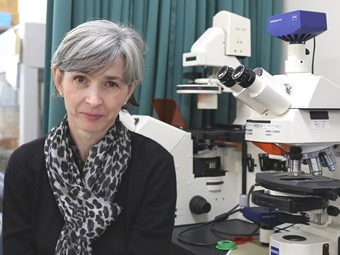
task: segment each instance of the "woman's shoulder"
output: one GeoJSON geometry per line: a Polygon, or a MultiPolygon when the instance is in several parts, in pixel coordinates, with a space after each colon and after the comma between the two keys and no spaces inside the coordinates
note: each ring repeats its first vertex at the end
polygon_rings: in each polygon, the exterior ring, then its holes
{"type": "Polygon", "coordinates": [[[174,160],[173,155],[160,144],[150,138],[138,133],[131,132],[132,150],[131,155],[132,155],[130,163],[130,172],[134,173],[129,175],[135,180],[137,178],[140,184],[144,184],[148,183],[153,180],[156,180],[160,183],[164,182],[168,182],[170,178],[174,178],[175,174],[174,160]]]}
{"type": "Polygon", "coordinates": [[[151,152],[155,152],[159,153],[168,154],[170,155],[170,152],[169,152],[160,144],[156,141],[150,138],[138,133],[129,131],[131,134],[132,146],[138,149],[139,150],[144,150],[149,153],[151,152]]]}
{"type": "Polygon", "coordinates": [[[31,180],[39,176],[41,171],[45,170],[44,155],[43,148],[45,139],[42,137],[27,143],[21,145],[11,153],[8,162],[5,172],[5,175],[8,180],[12,180],[18,183],[23,182],[27,183],[27,180],[31,180]]]}
{"type": "Polygon", "coordinates": [[[33,161],[37,160],[42,157],[44,155],[43,151],[45,139],[45,137],[41,137],[21,145],[17,148],[11,153],[10,160],[17,159],[21,159],[19,160],[23,161],[28,159],[33,161]]]}

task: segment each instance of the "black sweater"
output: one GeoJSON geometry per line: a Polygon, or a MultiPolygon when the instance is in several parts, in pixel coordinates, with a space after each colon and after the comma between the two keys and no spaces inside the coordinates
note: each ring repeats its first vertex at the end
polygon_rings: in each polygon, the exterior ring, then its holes
{"type": "MultiPolygon", "coordinates": [[[[144,255],[152,255],[167,254],[171,240],[171,236],[174,223],[174,215],[176,200],[176,182],[174,162],[170,153],[154,141],[139,134],[131,132],[132,144],[132,156],[127,170],[123,178],[116,198],[117,203],[123,207],[123,211],[118,218],[93,244],[94,255],[144,255]]],[[[3,214],[3,241],[4,255],[41,254],[45,255],[54,254],[55,246],[64,223],[63,217],[59,210],[48,181],[43,149],[44,143],[44,138],[40,138],[18,148],[11,155],[5,175],[3,214]]]]}

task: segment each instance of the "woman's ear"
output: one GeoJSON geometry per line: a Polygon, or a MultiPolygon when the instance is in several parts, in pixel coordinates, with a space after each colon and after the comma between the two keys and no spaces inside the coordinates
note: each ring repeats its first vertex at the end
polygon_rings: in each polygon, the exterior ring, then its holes
{"type": "Polygon", "coordinates": [[[135,81],[129,86],[129,90],[127,98],[128,100],[130,98],[138,84],[138,81],[137,80],[135,81]]]}
{"type": "Polygon", "coordinates": [[[63,96],[62,79],[62,75],[59,68],[53,68],[52,71],[53,76],[54,84],[60,95],[63,96]]]}

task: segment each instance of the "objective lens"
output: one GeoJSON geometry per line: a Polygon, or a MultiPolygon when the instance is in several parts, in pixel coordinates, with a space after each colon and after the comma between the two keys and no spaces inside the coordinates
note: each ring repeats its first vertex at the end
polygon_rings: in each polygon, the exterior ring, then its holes
{"type": "Polygon", "coordinates": [[[301,170],[301,160],[294,160],[290,159],[290,164],[289,162],[290,167],[290,171],[293,176],[297,176],[299,172],[300,174],[301,170]]]}
{"type": "Polygon", "coordinates": [[[330,171],[335,171],[336,169],[336,161],[332,153],[330,152],[322,152],[321,154],[320,152],[320,157],[322,161],[322,163],[326,166],[327,166],[330,171]]]}
{"type": "Polygon", "coordinates": [[[307,159],[309,168],[310,169],[310,173],[315,176],[321,176],[322,174],[322,165],[319,158],[317,157],[313,158],[307,159]]]}
{"type": "Polygon", "coordinates": [[[234,69],[228,66],[224,66],[220,68],[217,73],[217,79],[224,85],[229,88],[236,84],[236,81],[232,79],[232,74],[234,70],[234,69]]]}
{"type": "Polygon", "coordinates": [[[232,78],[237,82],[244,88],[247,88],[252,85],[256,78],[256,74],[250,69],[242,65],[240,65],[233,71],[232,78]]]}
{"type": "Polygon", "coordinates": [[[287,155],[285,155],[286,159],[285,166],[288,172],[292,171],[291,170],[291,162],[290,157],[287,153],[287,155]]]}
{"type": "Polygon", "coordinates": [[[292,146],[290,149],[290,153],[289,156],[290,164],[289,162],[291,172],[293,176],[296,176],[300,171],[301,173],[301,167],[302,153],[302,149],[299,147],[292,146]]]}

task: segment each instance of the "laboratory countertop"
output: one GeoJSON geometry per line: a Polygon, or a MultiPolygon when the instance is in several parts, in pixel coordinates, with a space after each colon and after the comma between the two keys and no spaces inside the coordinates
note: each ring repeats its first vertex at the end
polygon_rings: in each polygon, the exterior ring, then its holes
{"type": "Polygon", "coordinates": [[[199,224],[176,226],[175,225],[172,238],[171,255],[247,255],[269,255],[268,247],[262,246],[258,240],[257,230],[257,226],[251,223],[241,220],[235,219],[211,224],[199,224]],[[226,250],[220,250],[216,248],[217,242],[226,240],[230,241],[235,240],[234,237],[239,237],[238,242],[241,239],[242,244],[237,244],[235,249],[230,251],[226,250]],[[255,234],[250,237],[246,237],[246,236],[255,232],[255,234]]]}

